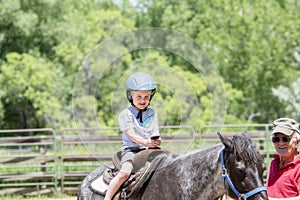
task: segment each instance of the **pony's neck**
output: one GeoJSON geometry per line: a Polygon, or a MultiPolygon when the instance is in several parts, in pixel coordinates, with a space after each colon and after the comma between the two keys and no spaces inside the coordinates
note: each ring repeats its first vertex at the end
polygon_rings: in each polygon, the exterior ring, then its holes
{"type": "Polygon", "coordinates": [[[219,157],[221,149],[223,148],[223,144],[219,144],[213,146],[189,153],[181,157],[177,158],[178,165],[185,165],[185,168],[181,167],[180,173],[181,179],[181,185],[182,191],[185,191],[184,198],[182,199],[195,199],[199,200],[208,199],[216,199],[226,192],[222,184],[222,172],[221,165],[219,157]]]}

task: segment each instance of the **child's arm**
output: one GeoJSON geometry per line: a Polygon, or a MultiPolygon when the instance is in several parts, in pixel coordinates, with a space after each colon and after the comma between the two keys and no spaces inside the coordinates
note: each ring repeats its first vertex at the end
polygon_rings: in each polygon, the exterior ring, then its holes
{"type": "Polygon", "coordinates": [[[149,139],[145,139],[136,135],[133,128],[129,128],[131,129],[128,129],[124,131],[127,135],[129,139],[137,144],[139,144],[147,147],[154,148],[159,146],[159,144],[154,140],[149,139]]]}

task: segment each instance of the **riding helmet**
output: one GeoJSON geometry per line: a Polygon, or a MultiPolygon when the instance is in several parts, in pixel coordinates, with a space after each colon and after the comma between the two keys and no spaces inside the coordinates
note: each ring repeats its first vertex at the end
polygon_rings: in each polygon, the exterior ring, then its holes
{"type": "Polygon", "coordinates": [[[132,104],[133,102],[132,98],[131,93],[130,91],[135,90],[151,90],[152,92],[150,98],[150,102],[156,91],[156,84],[154,80],[149,74],[142,72],[138,72],[133,74],[127,79],[126,86],[126,92],[128,101],[132,104]]]}

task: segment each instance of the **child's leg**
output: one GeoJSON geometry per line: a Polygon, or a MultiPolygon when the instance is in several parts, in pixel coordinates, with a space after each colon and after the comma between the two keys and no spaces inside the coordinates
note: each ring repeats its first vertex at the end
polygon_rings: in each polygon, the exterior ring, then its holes
{"type": "Polygon", "coordinates": [[[119,172],[112,180],[110,183],[107,191],[104,200],[112,200],[113,197],[123,183],[130,177],[133,167],[131,161],[127,161],[123,163],[119,172]]]}

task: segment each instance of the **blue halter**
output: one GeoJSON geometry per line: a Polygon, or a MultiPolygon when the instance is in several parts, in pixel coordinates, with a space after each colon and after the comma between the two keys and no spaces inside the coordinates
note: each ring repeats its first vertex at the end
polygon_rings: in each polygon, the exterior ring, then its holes
{"type": "Polygon", "coordinates": [[[256,188],[244,194],[242,194],[236,189],[231,180],[227,172],[226,165],[225,167],[224,154],[225,150],[224,147],[220,153],[222,166],[222,179],[224,188],[226,189],[225,181],[227,182],[230,187],[236,195],[237,196],[239,200],[245,200],[251,196],[256,194],[262,191],[267,191],[266,187],[262,186],[256,188]]]}

